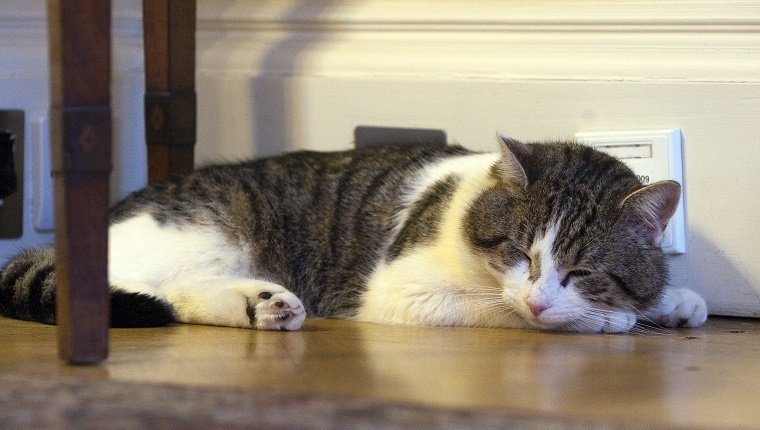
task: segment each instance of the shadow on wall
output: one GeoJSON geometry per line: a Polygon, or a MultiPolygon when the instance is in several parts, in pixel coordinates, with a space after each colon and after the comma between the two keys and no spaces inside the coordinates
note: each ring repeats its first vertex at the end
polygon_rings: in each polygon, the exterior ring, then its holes
{"type": "Polygon", "coordinates": [[[707,300],[709,314],[718,315],[756,317],[760,317],[760,291],[756,280],[751,279],[741,267],[715,242],[700,232],[694,232],[689,235],[686,254],[670,258],[671,272],[671,286],[676,287],[692,288],[699,293],[707,300]]]}
{"type": "Polygon", "coordinates": [[[346,3],[343,1],[304,1],[289,10],[281,20],[288,34],[284,39],[274,44],[264,56],[261,65],[261,73],[251,81],[251,99],[254,105],[254,135],[257,157],[274,155],[299,148],[296,142],[299,119],[298,100],[293,97],[292,81],[289,77],[295,75],[301,69],[304,58],[311,48],[329,39],[329,33],[324,31],[302,31],[318,18],[327,15],[346,3]]]}

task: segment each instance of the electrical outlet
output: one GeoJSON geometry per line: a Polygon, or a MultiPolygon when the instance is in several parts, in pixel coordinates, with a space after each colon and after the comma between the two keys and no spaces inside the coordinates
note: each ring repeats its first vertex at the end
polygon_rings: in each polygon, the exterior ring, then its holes
{"type": "Polygon", "coordinates": [[[23,233],[24,173],[24,112],[19,110],[0,110],[0,160],[0,212],[0,239],[13,239],[21,237],[23,233]]]}
{"type": "Polygon", "coordinates": [[[681,184],[682,193],[678,208],[669,223],[662,241],[662,248],[665,253],[674,254],[682,254],[686,252],[685,217],[683,195],[684,191],[681,130],[677,129],[629,131],[580,132],[575,135],[576,140],[580,143],[586,144],[616,157],[629,166],[636,174],[643,184],[647,184],[662,180],[673,180],[681,184]]]}

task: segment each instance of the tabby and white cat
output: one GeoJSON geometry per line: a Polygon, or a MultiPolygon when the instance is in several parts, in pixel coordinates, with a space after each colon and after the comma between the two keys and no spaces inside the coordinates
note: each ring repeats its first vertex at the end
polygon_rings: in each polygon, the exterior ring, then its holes
{"type": "MultiPolygon", "coordinates": [[[[659,245],[665,227],[679,202],[680,186],[671,180],[643,186],[624,164],[607,155],[575,143],[524,143],[500,138],[500,153],[476,153],[457,146],[392,146],[334,153],[303,152],[245,163],[202,168],[190,175],[143,189],[112,208],[109,238],[109,279],[112,286],[112,326],[148,326],[179,322],[267,329],[299,330],[307,315],[411,325],[498,327],[520,327],[583,332],[625,332],[641,319],[668,326],[699,326],[707,319],[705,300],[688,289],[667,290],[667,265],[659,245]]],[[[55,274],[52,250],[29,250],[10,260],[0,275],[0,314],[16,318],[55,323],[55,274]]]]}

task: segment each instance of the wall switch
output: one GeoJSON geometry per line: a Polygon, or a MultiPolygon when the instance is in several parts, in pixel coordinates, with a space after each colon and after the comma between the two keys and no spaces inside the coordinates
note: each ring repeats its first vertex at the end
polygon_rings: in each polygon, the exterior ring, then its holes
{"type": "Polygon", "coordinates": [[[579,143],[586,144],[616,157],[628,165],[635,173],[644,185],[662,180],[674,180],[682,186],[682,193],[678,208],[668,224],[662,243],[663,251],[670,254],[681,254],[686,252],[685,217],[683,196],[684,190],[681,130],[677,128],[661,130],[584,132],[576,133],[575,138],[579,143]]]}

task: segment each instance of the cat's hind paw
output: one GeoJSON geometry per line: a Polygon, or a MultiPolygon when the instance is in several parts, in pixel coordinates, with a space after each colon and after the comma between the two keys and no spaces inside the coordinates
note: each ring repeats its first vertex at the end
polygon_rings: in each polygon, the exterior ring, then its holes
{"type": "Polygon", "coordinates": [[[269,291],[262,291],[256,296],[249,298],[247,312],[252,326],[258,329],[265,330],[287,330],[291,331],[300,329],[304,322],[306,317],[306,312],[300,300],[292,293],[286,290],[281,292],[274,293],[269,291]]]}
{"type": "Polygon", "coordinates": [[[708,315],[707,307],[703,298],[693,291],[685,288],[667,290],[665,294],[658,305],[646,313],[647,318],[655,323],[670,327],[698,327],[705,323],[708,315]]]}

